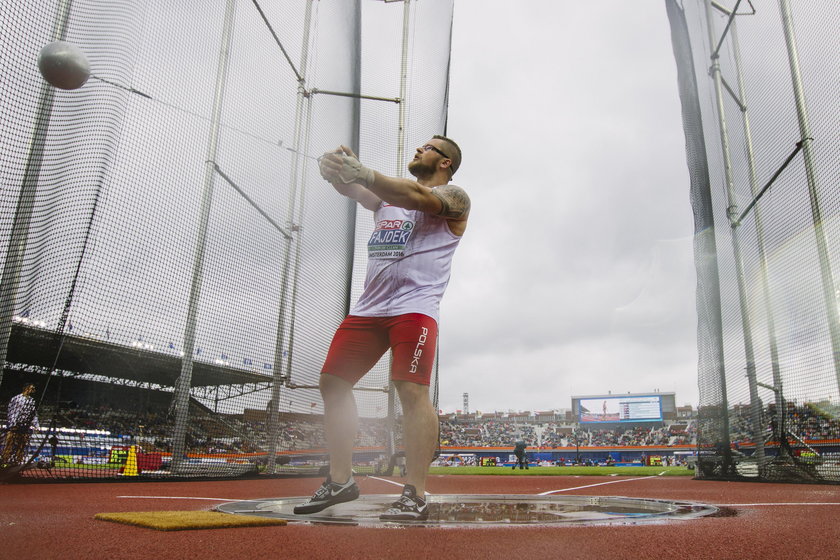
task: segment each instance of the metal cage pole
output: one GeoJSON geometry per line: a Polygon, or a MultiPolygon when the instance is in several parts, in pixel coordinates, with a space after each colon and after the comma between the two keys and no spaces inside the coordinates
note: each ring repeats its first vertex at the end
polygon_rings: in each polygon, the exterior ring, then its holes
{"type": "MultiPolygon", "coordinates": [[[[296,241],[291,277],[291,294],[289,307],[291,316],[289,322],[288,347],[285,363],[285,378],[290,384],[295,341],[295,332],[297,303],[302,245],[303,223],[306,199],[307,167],[303,165],[299,175],[300,194],[297,212],[298,235],[296,241]]],[[[309,153],[311,125],[314,100],[312,96],[308,96],[305,101],[305,123],[301,135],[302,146],[298,152],[309,153]]],[[[302,64],[302,70],[306,69],[306,64],[302,64]]]]}
{"type": "Polygon", "coordinates": [[[199,214],[199,225],[193,263],[193,272],[184,333],[184,352],[181,373],[175,384],[175,393],[173,402],[176,416],[173,437],[171,470],[175,472],[179,470],[186,455],[185,445],[187,426],[189,419],[189,403],[195,344],[195,334],[203,276],[204,257],[206,250],[206,240],[213,195],[220,124],[228,69],[236,0],[227,0],[226,5],[218,63],[214,98],[211,117],[210,135],[205,164],[204,184],[199,214]]]}
{"type": "Polygon", "coordinates": [[[816,168],[813,155],[813,143],[799,62],[799,58],[790,5],[788,0],[778,0],[781,14],[790,70],[802,146],[802,151],[805,168],[821,277],[823,296],[826,310],[834,367],[838,386],[840,390],[840,313],[836,299],[834,281],[826,241],[819,199],[819,188],[816,168]]]}
{"type": "MultiPolygon", "coordinates": [[[[398,122],[397,168],[396,174],[399,178],[404,176],[406,101],[410,14],[411,0],[403,0],[403,23],[401,53],[400,88],[399,95],[400,100],[398,122]]],[[[394,457],[397,451],[395,434],[396,424],[396,403],[397,397],[394,382],[389,380],[387,412],[388,439],[386,443],[386,452],[389,457],[394,457]]]]}
{"type": "Polygon", "coordinates": [[[716,469],[725,474],[732,471],[732,455],[728,415],[721,413],[728,409],[728,392],[723,342],[717,242],[706,142],[699,98],[699,74],[696,70],[685,11],[678,0],[666,0],[666,7],[671,28],[673,49],[677,65],[677,74],[686,142],[686,154],[691,178],[690,193],[694,210],[694,258],[697,271],[698,350],[698,378],[701,403],[698,411],[698,477],[712,476],[716,469]],[[717,450],[707,457],[699,452],[713,446],[717,450]]]}
{"type": "MultiPolygon", "coordinates": [[[[33,132],[10,236],[0,284],[0,386],[2,383],[20,280],[20,275],[27,244],[45,146],[55,95],[55,88],[45,81],[42,81],[35,113],[33,132]]],[[[52,42],[66,39],[72,5],[72,0],[62,0],[58,5],[51,37],[52,42]]]]}
{"type": "MultiPolygon", "coordinates": [[[[362,23],[361,0],[355,0],[354,19],[354,24],[356,32],[354,39],[354,52],[355,68],[353,74],[352,97],[352,137],[350,146],[353,151],[361,157],[361,128],[362,66],[361,62],[362,52],[362,23]]],[[[352,235],[347,235],[347,254],[349,255],[347,273],[347,283],[345,293],[344,311],[346,315],[350,313],[353,288],[353,272],[355,267],[356,253],[356,237],[358,217],[358,205],[356,201],[348,198],[346,202],[348,209],[348,225],[352,235]]]]}
{"type": "MultiPolygon", "coordinates": [[[[781,409],[782,381],[775,322],[768,275],[768,265],[763,224],[760,207],[754,206],[754,216],[760,271],[759,276],[764,296],[769,348],[771,359],[771,369],[774,387],[779,390],[773,393],[777,408],[781,409]]],[[[758,182],[751,125],[747,102],[746,88],[742,70],[742,62],[737,31],[737,23],[733,21],[731,30],[732,36],[732,45],[737,77],[738,95],[738,101],[742,114],[742,119],[745,141],[745,147],[751,191],[754,199],[759,195],[760,189],[758,182]]]]}
{"type": "Polygon", "coordinates": [[[403,14],[402,46],[401,51],[400,88],[399,95],[400,102],[399,109],[397,159],[397,177],[404,177],[405,157],[405,132],[406,110],[406,101],[408,61],[409,31],[411,0],[403,0],[404,7],[403,14]]]}
{"type": "MultiPolygon", "coordinates": [[[[730,223],[731,240],[736,270],[736,277],[743,334],[747,376],[749,387],[751,406],[752,437],[756,446],[755,454],[760,462],[764,457],[764,439],[761,427],[761,407],[758,391],[751,322],[749,317],[748,298],[744,281],[743,262],[739,234],[735,226],[737,215],[737,203],[734,193],[734,182],[726,116],[723,93],[723,87],[719,57],[719,49],[725,37],[721,37],[716,50],[711,54],[712,64],[710,71],[714,84],[721,147],[724,163],[725,183],[728,207],[727,212],[730,223]]],[[[705,0],[705,9],[710,45],[715,45],[715,35],[711,1],[705,0]]],[[[737,5],[732,11],[732,18],[737,10],[737,5]]],[[[729,410],[722,410],[722,414],[729,414],[729,410]]]]}
{"type": "MultiPolygon", "coordinates": [[[[287,315],[290,298],[294,307],[294,300],[288,296],[290,282],[296,286],[296,278],[292,279],[292,273],[297,274],[297,268],[292,266],[292,238],[287,238],[285,245],[285,259],[282,272],[281,289],[273,367],[272,397],[273,407],[269,414],[269,423],[268,430],[269,440],[266,472],[272,474],[276,471],[277,442],[279,435],[279,418],[280,392],[284,383],[288,385],[291,378],[291,358],[292,351],[286,332],[287,315]],[[284,360],[284,349],[288,345],[288,360],[284,360]]],[[[300,239],[299,224],[295,225],[295,217],[300,169],[306,151],[302,150],[303,124],[305,113],[304,105],[312,101],[306,89],[306,80],[313,0],[308,0],[305,12],[297,96],[293,137],[294,146],[291,170],[289,203],[287,220],[290,231],[298,233],[294,241],[299,249],[300,239]]]]}

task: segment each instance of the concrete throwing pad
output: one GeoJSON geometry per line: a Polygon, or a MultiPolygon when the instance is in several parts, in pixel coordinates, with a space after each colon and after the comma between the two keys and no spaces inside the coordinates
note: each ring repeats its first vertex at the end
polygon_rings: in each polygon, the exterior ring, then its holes
{"type": "Polygon", "coordinates": [[[392,495],[364,495],[355,501],[336,505],[312,515],[294,515],[293,507],[306,501],[309,497],[296,497],[233,502],[220,505],[215,509],[227,513],[278,518],[296,522],[373,526],[416,525],[446,527],[543,525],[566,524],[600,524],[635,523],[700,517],[717,513],[716,507],[695,503],[620,497],[566,495],[562,496],[519,495],[434,495],[429,498],[430,516],[425,522],[380,522],[379,517],[398,496],[392,495]]]}

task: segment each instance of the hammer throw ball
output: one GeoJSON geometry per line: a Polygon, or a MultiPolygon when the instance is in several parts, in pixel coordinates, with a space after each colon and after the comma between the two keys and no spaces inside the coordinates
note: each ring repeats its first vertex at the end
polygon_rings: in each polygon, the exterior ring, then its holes
{"type": "Polygon", "coordinates": [[[90,76],[90,65],[85,55],[80,48],[71,43],[63,41],[57,41],[47,45],[41,50],[38,60],[38,67],[44,79],[54,87],[65,90],[71,90],[78,89],[86,83],[90,76]]]}

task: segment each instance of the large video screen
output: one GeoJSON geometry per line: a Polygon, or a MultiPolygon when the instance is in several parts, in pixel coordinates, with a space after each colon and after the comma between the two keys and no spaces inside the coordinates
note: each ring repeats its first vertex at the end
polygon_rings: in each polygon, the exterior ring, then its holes
{"type": "Polygon", "coordinates": [[[631,422],[662,421],[662,411],[661,396],[654,396],[630,396],[583,398],[579,400],[579,423],[614,423],[631,422]]]}

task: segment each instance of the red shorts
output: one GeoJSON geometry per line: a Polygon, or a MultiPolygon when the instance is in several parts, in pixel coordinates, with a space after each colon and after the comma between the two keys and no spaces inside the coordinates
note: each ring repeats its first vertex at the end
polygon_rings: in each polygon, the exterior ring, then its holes
{"type": "Polygon", "coordinates": [[[335,333],[321,372],[334,375],[354,384],[370,370],[388,350],[392,349],[391,379],[410,382],[429,386],[435,357],[437,337],[437,322],[427,315],[414,313],[391,317],[373,317],[347,316],[335,333]]]}

